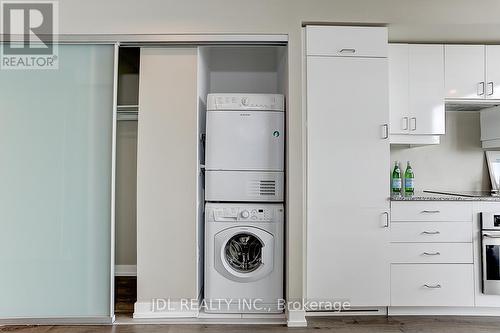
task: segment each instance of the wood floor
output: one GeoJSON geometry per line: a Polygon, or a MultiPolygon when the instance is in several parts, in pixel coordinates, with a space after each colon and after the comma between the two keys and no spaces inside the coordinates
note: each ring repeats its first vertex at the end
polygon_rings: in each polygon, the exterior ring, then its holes
{"type": "Polygon", "coordinates": [[[120,315],[128,315],[131,317],[134,310],[134,304],[137,299],[137,277],[126,277],[116,276],[115,279],[115,314],[120,315]]]}
{"type": "Polygon", "coordinates": [[[283,326],[259,325],[126,325],[104,326],[12,326],[0,327],[0,332],[29,333],[112,333],[120,332],[125,333],[214,333],[218,332],[231,333],[243,333],[266,332],[277,333],[281,332],[304,333],[314,332],[325,333],[366,333],[389,332],[430,333],[473,333],[500,332],[500,317],[388,317],[371,316],[369,317],[349,317],[309,318],[309,326],[305,328],[287,328],[283,326]]]}

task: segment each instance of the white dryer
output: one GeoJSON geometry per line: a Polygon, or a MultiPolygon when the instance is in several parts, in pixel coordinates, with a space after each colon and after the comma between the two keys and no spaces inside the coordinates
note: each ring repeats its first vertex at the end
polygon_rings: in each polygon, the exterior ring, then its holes
{"type": "Polygon", "coordinates": [[[205,176],[206,181],[205,190],[205,200],[210,201],[265,201],[278,202],[283,201],[284,139],[284,96],[277,94],[209,94],[207,98],[205,176]]]}
{"type": "Polygon", "coordinates": [[[272,313],[281,312],[280,301],[283,297],[283,228],[284,210],[282,204],[268,204],[250,203],[246,204],[224,203],[206,203],[205,218],[205,291],[206,312],[236,313],[255,312],[261,312],[272,313]]]}

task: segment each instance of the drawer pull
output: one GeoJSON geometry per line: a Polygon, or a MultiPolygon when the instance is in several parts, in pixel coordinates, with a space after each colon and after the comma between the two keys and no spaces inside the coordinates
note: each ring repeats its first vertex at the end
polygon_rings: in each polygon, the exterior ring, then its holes
{"type": "Polygon", "coordinates": [[[420,234],[431,235],[441,234],[440,233],[440,231],[424,231],[420,234]]]}
{"type": "Polygon", "coordinates": [[[425,287],[429,289],[439,289],[443,287],[439,284],[431,285],[427,284],[424,284],[424,288],[425,287]]]}
{"type": "Polygon", "coordinates": [[[483,236],[486,238],[500,238],[500,236],[498,235],[484,234],[483,236]]]}
{"type": "Polygon", "coordinates": [[[423,255],[429,256],[433,256],[440,255],[440,252],[423,252],[423,255]]]}
{"type": "Polygon", "coordinates": [[[438,210],[424,210],[420,213],[432,213],[430,214],[440,213],[440,211],[438,210]]]}
{"type": "Polygon", "coordinates": [[[355,49],[351,48],[342,48],[344,49],[340,49],[339,52],[340,53],[355,53],[356,51],[355,49]]]}

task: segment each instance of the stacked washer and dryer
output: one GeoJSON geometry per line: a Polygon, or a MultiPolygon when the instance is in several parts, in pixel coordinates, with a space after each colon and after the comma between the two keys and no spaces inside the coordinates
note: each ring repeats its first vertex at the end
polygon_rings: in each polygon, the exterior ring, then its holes
{"type": "Polygon", "coordinates": [[[205,311],[228,313],[263,312],[269,313],[280,312],[279,303],[283,296],[284,214],[283,200],[284,196],[284,96],[276,94],[209,94],[207,98],[205,180],[205,300],[209,305],[205,311]]]}

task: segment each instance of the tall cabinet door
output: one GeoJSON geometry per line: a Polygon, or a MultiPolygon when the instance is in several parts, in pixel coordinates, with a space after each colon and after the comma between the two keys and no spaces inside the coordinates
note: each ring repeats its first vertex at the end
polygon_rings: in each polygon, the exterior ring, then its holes
{"type": "Polygon", "coordinates": [[[409,46],[409,85],[410,133],[415,134],[430,135],[445,134],[444,76],[444,45],[425,45],[413,44],[409,46]]]}
{"type": "Polygon", "coordinates": [[[352,306],[384,306],[389,304],[388,224],[389,170],[389,142],[384,124],[388,124],[388,66],[386,58],[307,56],[307,270],[307,299],[312,300],[349,300],[352,306]]]}

